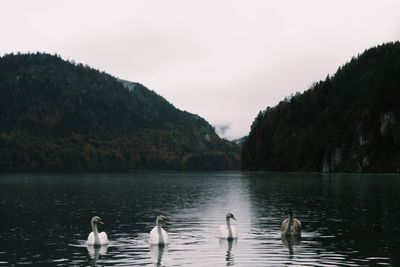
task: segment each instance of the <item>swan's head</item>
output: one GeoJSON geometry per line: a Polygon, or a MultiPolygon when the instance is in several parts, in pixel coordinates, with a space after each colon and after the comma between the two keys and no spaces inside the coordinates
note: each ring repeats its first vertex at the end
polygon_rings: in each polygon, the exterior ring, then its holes
{"type": "Polygon", "coordinates": [[[103,223],[100,217],[96,216],[94,216],[91,220],[91,224],[94,225],[96,225],[100,223],[100,224],[104,224],[103,223]]]}
{"type": "Polygon", "coordinates": [[[226,216],[227,219],[231,219],[236,220],[236,219],[232,213],[227,213],[226,216]]]}
{"type": "Polygon", "coordinates": [[[169,218],[164,217],[166,216],[161,215],[157,216],[157,217],[156,221],[161,224],[163,224],[167,223],[168,219],[169,218]]]}
{"type": "Polygon", "coordinates": [[[293,216],[293,212],[291,207],[287,208],[284,210],[287,214],[288,214],[292,216],[293,216]]]}

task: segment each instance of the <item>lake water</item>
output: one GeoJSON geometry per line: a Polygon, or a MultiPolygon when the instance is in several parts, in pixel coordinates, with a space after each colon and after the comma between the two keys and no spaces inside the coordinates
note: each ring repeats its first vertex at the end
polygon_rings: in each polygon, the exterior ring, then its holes
{"type": "Polygon", "coordinates": [[[343,175],[252,173],[229,172],[211,173],[139,173],[117,174],[0,174],[0,266],[38,265],[61,266],[284,266],[400,266],[400,175],[343,175]],[[291,205],[295,215],[303,222],[303,233],[300,239],[281,240],[280,223],[287,216],[282,210],[291,205]],[[160,213],[169,217],[171,223],[164,227],[169,232],[170,244],[163,248],[148,245],[149,232],[155,224],[155,219],[160,213]],[[108,246],[96,250],[84,244],[91,229],[90,220],[93,215],[99,215],[105,223],[99,230],[106,231],[111,242],[108,246]],[[217,239],[217,227],[225,222],[226,212],[232,212],[238,220],[233,222],[239,233],[239,240],[231,242],[217,239]]]}

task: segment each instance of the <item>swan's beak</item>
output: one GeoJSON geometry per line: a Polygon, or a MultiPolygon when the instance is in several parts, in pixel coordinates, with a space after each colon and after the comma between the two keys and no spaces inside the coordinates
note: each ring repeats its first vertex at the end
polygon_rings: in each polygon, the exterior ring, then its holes
{"type": "Polygon", "coordinates": [[[103,221],[99,221],[100,224],[104,224],[104,222],[103,221]]]}
{"type": "Polygon", "coordinates": [[[233,215],[231,218],[236,221],[236,219],[233,215]]]}

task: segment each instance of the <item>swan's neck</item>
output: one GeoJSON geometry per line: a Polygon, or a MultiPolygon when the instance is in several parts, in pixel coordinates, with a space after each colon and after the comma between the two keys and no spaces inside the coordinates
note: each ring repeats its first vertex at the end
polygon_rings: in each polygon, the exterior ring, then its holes
{"type": "Polygon", "coordinates": [[[161,244],[164,244],[164,237],[163,237],[161,224],[157,219],[156,223],[157,231],[159,238],[159,242],[157,243],[161,244]]]}
{"type": "Polygon", "coordinates": [[[232,239],[233,237],[232,230],[230,222],[230,218],[226,218],[226,222],[228,231],[228,239],[232,239]]]}
{"type": "Polygon", "coordinates": [[[286,229],[286,234],[290,234],[291,233],[291,229],[293,222],[293,214],[289,214],[288,222],[287,231],[286,229]]]}
{"type": "Polygon", "coordinates": [[[98,225],[93,223],[92,225],[92,229],[94,234],[94,245],[100,245],[100,240],[98,231],[97,226],[98,225]]]}

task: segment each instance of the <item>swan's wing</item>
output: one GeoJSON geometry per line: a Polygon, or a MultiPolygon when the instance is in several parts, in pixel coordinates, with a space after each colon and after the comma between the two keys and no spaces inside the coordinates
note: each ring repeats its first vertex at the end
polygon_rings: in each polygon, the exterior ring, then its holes
{"type": "Polygon", "coordinates": [[[236,227],[235,226],[231,226],[232,233],[232,237],[235,238],[237,238],[238,237],[236,227]]]}
{"type": "Polygon", "coordinates": [[[158,237],[157,228],[155,227],[151,230],[149,238],[149,243],[152,244],[158,244],[159,239],[158,237]]]}
{"type": "Polygon", "coordinates": [[[228,236],[228,230],[226,225],[220,225],[219,228],[219,237],[222,238],[227,238],[228,236]]]}
{"type": "Polygon", "coordinates": [[[162,230],[162,233],[164,241],[165,244],[169,243],[168,234],[164,229],[160,229],[162,230]]]}
{"type": "Polygon", "coordinates": [[[302,225],[300,221],[301,220],[299,220],[296,218],[294,218],[294,220],[298,225],[300,228],[301,230],[302,225]]]}
{"type": "Polygon", "coordinates": [[[281,225],[281,230],[282,232],[286,231],[286,230],[288,226],[288,218],[287,218],[284,220],[283,221],[281,225]]]}
{"type": "Polygon", "coordinates": [[[88,237],[86,243],[88,245],[94,245],[94,234],[95,233],[91,232],[88,237]]]}
{"type": "Polygon", "coordinates": [[[294,218],[293,221],[292,231],[295,233],[300,233],[301,231],[301,222],[296,218],[294,218]]]}
{"type": "Polygon", "coordinates": [[[106,233],[107,232],[102,232],[100,233],[99,234],[100,244],[103,245],[107,245],[109,242],[108,237],[106,233]]]}

